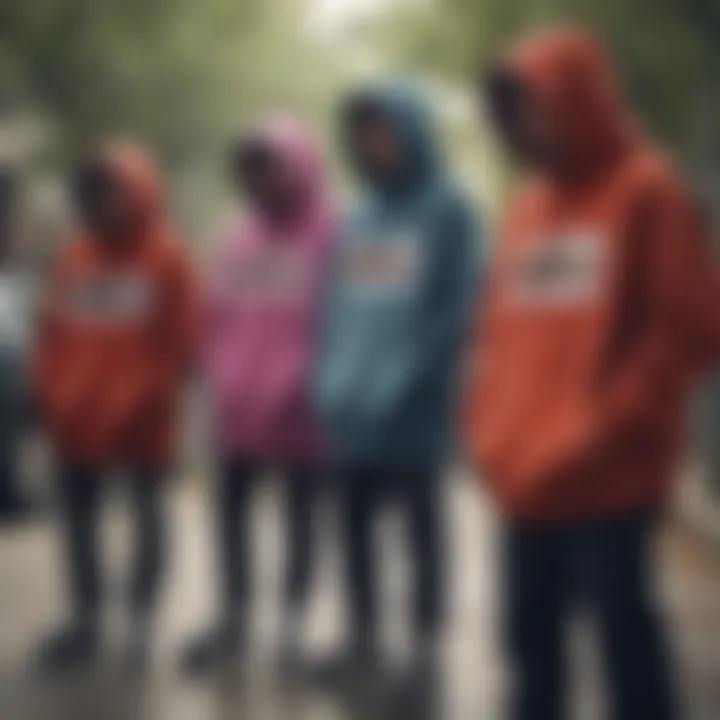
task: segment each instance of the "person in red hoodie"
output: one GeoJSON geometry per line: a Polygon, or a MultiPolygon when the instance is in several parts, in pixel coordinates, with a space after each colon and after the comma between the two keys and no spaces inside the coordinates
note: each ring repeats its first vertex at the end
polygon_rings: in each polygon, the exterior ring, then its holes
{"type": "Polygon", "coordinates": [[[59,488],[65,534],[73,618],[69,625],[42,645],[41,662],[51,670],[92,660],[98,651],[100,603],[99,543],[96,533],[101,489],[108,473],[117,469],[127,473],[137,524],[137,555],[129,594],[134,626],[130,647],[131,659],[144,660],[150,618],[159,583],[162,563],[161,490],[173,453],[176,411],[184,375],[194,350],[196,306],[193,273],[185,250],[174,234],[164,208],[157,172],[147,157],[134,146],[114,146],[103,149],[79,170],[72,192],[83,233],[61,251],[45,294],[35,352],[34,375],[39,408],[59,461],[59,488]]]}
{"type": "Polygon", "coordinates": [[[685,405],[698,372],[717,352],[720,339],[720,285],[694,204],[682,178],[663,155],[643,139],[620,97],[610,66],[599,46],[582,30],[567,28],[546,31],[520,44],[492,70],[483,84],[483,98],[501,135],[530,170],[502,216],[490,280],[490,296],[481,321],[474,378],[469,391],[466,428],[471,458],[498,502],[505,520],[503,554],[508,652],[515,679],[514,720],[553,720],[564,717],[566,660],[561,637],[570,611],[580,593],[598,626],[611,694],[611,717],[621,720],[668,720],[677,716],[667,650],[655,601],[652,554],[653,532],[670,492],[682,443],[685,405]]]}

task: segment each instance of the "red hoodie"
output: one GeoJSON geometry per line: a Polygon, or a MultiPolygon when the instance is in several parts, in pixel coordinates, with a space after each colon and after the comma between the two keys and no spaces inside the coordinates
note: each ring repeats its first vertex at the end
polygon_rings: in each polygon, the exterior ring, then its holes
{"type": "Polygon", "coordinates": [[[509,204],[498,239],[488,306],[478,344],[478,366],[467,409],[467,433],[472,456],[508,515],[519,520],[579,520],[604,517],[662,504],[681,448],[685,403],[699,366],[720,346],[720,285],[694,207],[682,180],[660,154],[641,140],[620,101],[609,66],[596,45],[579,30],[549,32],[521,45],[508,59],[507,68],[518,76],[548,114],[561,140],[558,171],[529,180],[509,204]]]}
{"type": "Polygon", "coordinates": [[[174,418],[182,380],[195,343],[196,310],[194,281],[186,251],[171,230],[163,205],[156,171],[147,158],[134,147],[107,148],[105,157],[125,191],[133,214],[133,232],[122,243],[108,243],[87,236],[77,238],[61,254],[46,293],[46,302],[41,319],[35,359],[36,386],[50,436],[62,457],[79,462],[98,463],[156,463],[170,460],[174,430],[174,418]]]}

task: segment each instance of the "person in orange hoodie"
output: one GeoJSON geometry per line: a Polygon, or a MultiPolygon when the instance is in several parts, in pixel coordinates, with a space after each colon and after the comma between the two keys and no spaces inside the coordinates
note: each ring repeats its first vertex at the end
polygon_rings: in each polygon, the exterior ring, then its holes
{"type": "Polygon", "coordinates": [[[96,529],[102,485],[109,471],[118,469],[127,473],[137,522],[137,553],[129,599],[134,622],[129,658],[144,661],[149,622],[159,583],[162,563],[161,490],[172,458],[176,427],[175,418],[184,375],[194,352],[196,307],[193,274],[187,253],[174,235],[164,208],[157,172],[147,157],[134,146],[112,146],[100,151],[81,168],[74,182],[73,195],[83,233],[61,251],[47,288],[38,331],[34,373],[39,409],[59,460],[59,486],[66,542],[73,617],[71,624],[42,645],[41,662],[51,670],[94,659],[99,645],[100,583],[96,529]]]}
{"type": "Polygon", "coordinates": [[[608,61],[596,43],[578,28],[548,30],[519,44],[484,79],[482,96],[503,139],[529,168],[528,177],[512,198],[501,222],[490,279],[490,295],[479,333],[476,363],[468,399],[466,429],[471,459],[497,500],[505,519],[503,554],[508,652],[515,678],[514,720],[554,720],[564,716],[566,662],[561,637],[571,606],[581,592],[598,625],[611,692],[612,717],[621,720],[666,720],[677,717],[667,651],[654,598],[651,539],[671,488],[682,443],[684,412],[693,381],[720,345],[720,291],[716,270],[687,187],[669,162],[642,137],[621,99],[608,61]]]}

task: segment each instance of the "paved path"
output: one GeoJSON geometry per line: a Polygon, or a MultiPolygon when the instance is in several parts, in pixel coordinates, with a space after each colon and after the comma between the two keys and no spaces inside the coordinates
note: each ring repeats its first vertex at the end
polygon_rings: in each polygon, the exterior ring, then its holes
{"type": "MultiPolygon", "coordinates": [[[[173,560],[160,617],[156,658],[143,684],[122,680],[110,662],[99,674],[52,686],[38,684],[24,669],[28,647],[62,612],[56,536],[50,524],[38,524],[0,536],[0,719],[5,720],[196,720],[214,719],[283,720],[290,718],[326,720],[362,717],[338,700],[280,685],[274,667],[280,613],[276,599],[282,561],[279,497],[270,483],[257,499],[255,537],[262,556],[258,576],[254,648],[246,671],[229,684],[195,685],[179,680],[174,663],[180,641],[207,620],[211,599],[207,498],[197,486],[187,486],[176,492],[172,502],[173,560]]],[[[444,643],[444,688],[441,720],[498,719],[503,674],[497,650],[494,570],[493,566],[495,526],[492,514],[470,485],[459,480],[449,484],[447,511],[450,519],[452,555],[451,624],[444,643]]],[[[659,546],[665,570],[664,594],[677,636],[678,665],[682,667],[689,720],[720,720],[720,557],[699,547],[679,530],[667,531],[659,546]]],[[[308,630],[307,652],[319,654],[333,646],[342,628],[340,593],[336,580],[335,533],[330,525],[321,527],[322,565],[308,630]]],[[[384,605],[391,650],[400,654],[405,636],[401,600],[406,582],[397,553],[402,541],[401,525],[390,517],[383,525],[381,536],[385,591],[384,605]]],[[[602,720],[597,677],[591,658],[592,635],[580,621],[572,629],[577,712],[572,717],[584,720],[602,720]]],[[[106,551],[121,580],[126,530],[122,512],[111,510],[106,551]]],[[[378,718],[372,710],[365,717],[378,718]]]]}

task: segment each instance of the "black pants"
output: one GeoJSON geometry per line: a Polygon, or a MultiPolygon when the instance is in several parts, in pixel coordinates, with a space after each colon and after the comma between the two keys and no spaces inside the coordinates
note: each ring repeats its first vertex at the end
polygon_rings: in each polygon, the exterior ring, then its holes
{"type": "Polygon", "coordinates": [[[0,413],[7,413],[6,417],[0,419],[0,522],[4,518],[10,518],[23,509],[24,501],[20,484],[18,446],[23,437],[25,429],[24,418],[20,415],[20,411],[14,407],[0,406],[0,413]]]}
{"type": "Polygon", "coordinates": [[[677,717],[670,675],[668,653],[656,608],[652,574],[653,562],[651,545],[653,522],[649,515],[639,515],[617,520],[570,527],[514,525],[507,528],[504,563],[507,618],[507,646],[515,675],[514,706],[510,716],[514,720],[558,720],[566,715],[565,660],[563,634],[568,616],[579,600],[583,600],[598,627],[604,667],[610,690],[610,717],[614,720],[670,720],[677,717]]]}
{"type": "Polygon", "coordinates": [[[387,501],[395,500],[408,519],[410,531],[410,555],[414,572],[413,609],[414,629],[418,639],[432,639],[438,630],[442,617],[442,595],[443,537],[438,472],[428,469],[364,468],[348,468],[342,475],[343,490],[341,515],[346,536],[348,584],[351,616],[355,641],[374,643],[376,638],[378,616],[377,609],[376,566],[373,550],[373,525],[378,512],[387,501]]]}
{"type": "MultiPolygon", "coordinates": [[[[244,623],[251,590],[251,563],[252,559],[250,529],[252,491],[260,474],[266,466],[265,462],[252,459],[232,458],[223,461],[220,472],[216,503],[221,607],[222,618],[230,624],[244,623]]],[[[314,510],[321,472],[316,468],[297,465],[281,468],[285,475],[287,491],[287,552],[286,599],[291,608],[299,608],[305,601],[310,588],[314,510]]]]}
{"type": "MultiPolygon", "coordinates": [[[[60,495],[65,533],[67,566],[73,613],[76,620],[83,623],[96,623],[99,616],[101,597],[100,541],[97,530],[105,473],[99,469],[65,465],[60,472],[60,495]]],[[[145,619],[153,609],[160,581],[163,564],[163,513],[161,503],[164,469],[134,469],[129,472],[128,484],[136,529],[134,566],[129,591],[129,603],[136,620],[145,619]]]]}
{"type": "Polygon", "coordinates": [[[0,520],[6,517],[10,517],[21,509],[22,503],[20,490],[18,486],[18,474],[16,470],[15,451],[15,438],[10,439],[0,436],[0,520]]]}

